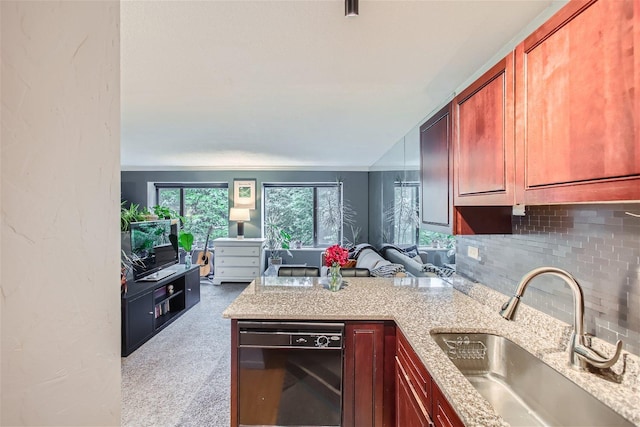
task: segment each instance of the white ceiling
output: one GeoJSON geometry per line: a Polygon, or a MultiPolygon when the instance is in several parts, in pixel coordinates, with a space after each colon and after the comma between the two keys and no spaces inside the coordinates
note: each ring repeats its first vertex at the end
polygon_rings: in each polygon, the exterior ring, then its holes
{"type": "Polygon", "coordinates": [[[121,108],[122,114],[121,169],[312,169],[365,170],[446,99],[552,2],[548,1],[389,1],[361,0],[359,17],[345,18],[343,1],[326,0],[256,1],[122,1],[121,6],[121,108]]]}

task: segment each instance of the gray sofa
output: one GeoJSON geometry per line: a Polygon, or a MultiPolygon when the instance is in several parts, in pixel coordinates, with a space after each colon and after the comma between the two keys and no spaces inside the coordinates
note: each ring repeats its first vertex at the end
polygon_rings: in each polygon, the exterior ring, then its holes
{"type": "Polygon", "coordinates": [[[382,246],[380,251],[386,259],[393,263],[402,264],[407,272],[416,277],[437,277],[450,276],[454,270],[442,265],[435,265],[427,260],[433,255],[426,252],[418,251],[416,247],[410,254],[402,249],[393,245],[387,244],[382,246]]]}
{"type": "Polygon", "coordinates": [[[429,271],[425,271],[424,267],[428,263],[423,262],[421,256],[418,257],[422,260],[420,261],[410,257],[404,252],[391,247],[386,247],[383,253],[386,259],[393,263],[402,264],[407,272],[416,277],[437,277],[436,273],[429,271]]]}
{"type": "Polygon", "coordinates": [[[350,252],[350,258],[356,258],[356,268],[369,269],[371,276],[384,277],[401,277],[405,276],[405,269],[402,264],[395,263],[385,258],[373,247],[367,244],[360,244],[350,252]]]}

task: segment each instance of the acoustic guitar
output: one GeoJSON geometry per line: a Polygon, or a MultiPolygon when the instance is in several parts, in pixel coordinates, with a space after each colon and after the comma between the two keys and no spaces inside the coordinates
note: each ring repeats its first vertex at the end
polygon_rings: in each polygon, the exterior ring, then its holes
{"type": "Polygon", "coordinates": [[[206,240],[204,247],[204,250],[199,252],[197,262],[200,266],[200,277],[204,277],[209,275],[211,271],[211,259],[212,255],[210,251],[208,251],[208,243],[211,231],[213,226],[210,226],[208,232],[206,240]]]}

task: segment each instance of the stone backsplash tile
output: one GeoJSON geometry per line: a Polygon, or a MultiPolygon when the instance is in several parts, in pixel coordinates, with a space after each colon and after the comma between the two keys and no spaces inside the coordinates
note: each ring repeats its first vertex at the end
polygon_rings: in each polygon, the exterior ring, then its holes
{"type": "MultiPolygon", "coordinates": [[[[458,236],[456,262],[458,273],[507,295],[512,295],[521,277],[531,269],[542,266],[553,266],[565,269],[574,275],[582,286],[585,298],[585,326],[587,331],[612,344],[618,339],[624,339],[626,351],[640,355],[640,218],[628,215],[624,212],[640,213],[640,203],[621,203],[617,204],[601,204],[534,206],[527,207],[525,217],[513,217],[513,235],[490,235],[458,236]],[[470,245],[479,248],[480,260],[469,258],[466,251],[470,245]]],[[[536,278],[526,292],[522,302],[567,323],[572,323],[573,303],[572,294],[561,280],[548,275],[536,278]]]]}

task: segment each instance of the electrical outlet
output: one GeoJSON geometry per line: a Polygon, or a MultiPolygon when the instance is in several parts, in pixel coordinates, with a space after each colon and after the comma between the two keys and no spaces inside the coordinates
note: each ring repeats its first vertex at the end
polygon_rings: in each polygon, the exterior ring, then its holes
{"type": "Polygon", "coordinates": [[[479,249],[476,247],[472,246],[468,246],[467,255],[471,258],[478,260],[480,259],[479,253],[479,249]]]}

